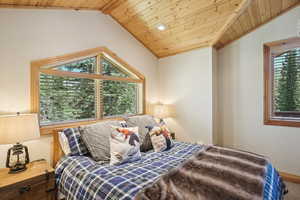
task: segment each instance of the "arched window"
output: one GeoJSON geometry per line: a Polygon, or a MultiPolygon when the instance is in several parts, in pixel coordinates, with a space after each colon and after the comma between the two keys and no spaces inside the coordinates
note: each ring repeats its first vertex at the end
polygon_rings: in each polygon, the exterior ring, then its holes
{"type": "Polygon", "coordinates": [[[114,118],[126,115],[135,115],[144,113],[144,105],[145,92],[144,88],[145,80],[144,76],[126,63],[105,47],[97,48],[57,57],[34,61],[31,63],[32,97],[32,111],[39,113],[40,119],[40,123],[42,127],[58,127],[83,124],[90,123],[108,118],[114,118]]]}

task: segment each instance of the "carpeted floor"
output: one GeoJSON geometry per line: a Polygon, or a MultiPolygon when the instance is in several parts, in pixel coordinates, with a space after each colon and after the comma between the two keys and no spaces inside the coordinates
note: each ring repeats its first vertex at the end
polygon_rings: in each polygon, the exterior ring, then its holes
{"type": "Polygon", "coordinates": [[[299,184],[288,182],[285,181],[287,187],[289,191],[287,195],[285,196],[284,200],[300,200],[300,184],[299,184]]]}

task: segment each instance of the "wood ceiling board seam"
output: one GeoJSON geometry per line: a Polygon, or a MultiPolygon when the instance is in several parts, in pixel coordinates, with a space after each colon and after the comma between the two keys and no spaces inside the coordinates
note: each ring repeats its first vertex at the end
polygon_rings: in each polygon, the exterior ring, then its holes
{"type": "Polygon", "coordinates": [[[271,16],[273,17],[277,15],[281,12],[282,8],[282,0],[274,0],[272,4],[273,9],[271,11],[271,16]]]}
{"type": "MultiPolygon", "coordinates": [[[[203,25],[204,26],[195,26],[195,28],[193,29],[184,30],[176,31],[174,35],[174,32],[173,34],[169,32],[166,33],[154,32],[142,34],[136,34],[137,37],[144,38],[151,36],[155,37],[156,38],[163,38],[160,40],[164,40],[165,39],[164,37],[172,38],[177,37],[182,37],[200,34],[202,29],[202,32],[207,30],[204,29],[211,28],[215,23],[216,22],[211,22],[211,23],[203,25]]],[[[219,19],[218,22],[220,21],[222,22],[223,20],[219,19]]],[[[156,41],[155,39],[154,41],[156,41]]]]}
{"type": "Polygon", "coordinates": [[[192,40],[183,40],[175,42],[174,41],[170,42],[166,42],[164,41],[160,43],[161,42],[155,43],[150,43],[149,46],[151,48],[154,50],[159,51],[160,48],[161,50],[163,46],[164,48],[168,49],[183,48],[184,46],[195,45],[197,44],[195,43],[206,43],[210,42],[213,38],[213,36],[209,37],[204,38],[206,39],[196,38],[192,40]]]}
{"type": "Polygon", "coordinates": [[[257,9],[257,0],[253,0],[253,1],[250,6],[249,6],[247,10],[248,10],[250,18],[251,18],[252,24],[253,22],[255,26],[256,26],[261,23],[260,20],[259,16],[258,18],[259,13],[257,9]]]}
{"type": "Polygon", "coordinates": [[[6,9],[5,8],[24,9],[42,9],[59,10],[96,10],[98,9],[85,8],[87,7],[81,8],[66,7],[58,6],[40,6],[24,5],[7,4],[0,4],[0,9],[2,8],[6,9]]]}
{"type": "Polygon", "coordinates": [[[294,4],[297,3],[298,0],[283,0],[283,9],[288,8],[294,4]]]}
{"type": "Polygon", "coordinates": [[[124,21],[125,21],[132,18],[136,17],[139,13],[147,9],[157,3],[159,3],[159,1],[155,1],[151,3],[148,2],[150,1],[141,1],[136,4],[131,4],[131,6],[129,7],[125,7],[124,6],[123,11],[117,10],[111,14],[114,14],[116,18],[117,17],[122,18],[122,21],[120,18],[120,23],[124,23],[124,21]],[[139,7],[139,4],[143,4],[141,5],[139,7]],[[141,9],[139,12],[139,8],[141,9]]]}
{"type": "Polygon", "coordinates": [[[185,49],[177,50],[173,52],[169,53],[162,54],[158,57],[160,58],[163,58],[171,56],[182,53],[189,51],[195,50],[196,49],[210,47],[209,43],[204,43],[206,44],[201,44],[190,47],[186,47],[185,49]]]}
{"type": "MultiPolygon", "coordinates": [[[[197,29],[189,32],[183,32],[179,35],[177,34],[173,36],[166,38],[165,38],[158,40],[152,40],[145,42],[145,44],[152,43],[162,42],[167,41],[172,41],[173,39],[180,38],[186,38],[186,37],[189,39],[186,40],[193,40],[189,38],[191,38],[196,37],[198,36],[199,38],[199,34],[200,34],[198,29],[197,29]]],[[[211,34],[211,33],[213,29],[213,27],[207,27],[209,28],[202,30],[204,31],[200,33],[202,34],[204,38],[209,36],[205,35],[207,34],[211,34]]]]}
{"type": "Polygon", "coordinates": [[[236,40],[232,40],[220,47],[217,49],[220,49],[228,45],[244,36],[248,34],[257,29],[273,20],[278,17],[284,14],[294,8],[300,6],[300,2],[297,2],[297,3],[283,10],[282,11],[282,12],[275,16],[271,18],[267,21],[263,23],[262,23],[259,25],[250,30],[248,30],[248,32],[241,35],[236,38],[234,39],[236,40]]]}
{"type": "Polygon", "coordinates": [[[111,0],[110,2],[104,5],[101,9],[101,11],[105,14],[110,14],[113,10],[118,8],[124,1],[125,0],[111,0]]]}
{"type": "Polygon", "coordinates": [[[253,20],[253,16],[251,16],[249,7],[248,9],[247,9],[244,11],[245,13],[246,18],[247,17],[249,25],[252,27],[255,27],[256,25],[256,23],[254,19],[253,20]]]}
{"type": "Polygon", "coordinates": [[[214,46],[217,42],[227,30],[235,21],[243,12],[250,4],[252,0],[243,0],[230,17],[228,17],[227,21],[216,35],[214,40],[212,42],[211,46],[214,46]]]}
{"type": "MultiPolygon", "coordinates": [[[[210,6],[212,8],[214,8],[215,3],[211,3],[207,4],[209,6],[205,6],[200,8],[196,5],[193,5],[193,9],[189,8],[190,9],[185,9],[189,12],[185,14],[184,10],[180,9],[183,14],[179,13],[174,11],[175,8],[172,8],[175,6],[168,3],[165,4],[165,9],[163,9],[161,8],[161,4],[159,4],[157,8],[155,6],[155,9],[153,8],[146,12],[141,13],[137,13],[134,17],[128,18],[127,22],[123,17],[122,17],[124,21],[121,22],[125,24],[131,23],[135,23],[131,21],[136,19],[136,16],[144,17],[142,18],[150,22],[154,20],[154,21],[159,19],[159,20],[163,22],[163,19],[171,15],[172,16],[173,16],[175,12],[177,16],[181,16],[187,15],[191,13],[194,17],[195,9],[196,11],[200,9],[200,12],[206,9],[210,6]]],[[[184,3],[189,0],[184,0],[179,3],[185,4],[184,3]]],[[[222,3],[226,2],[226,0],[222,0],[221,4],[222,3]]]]}
{"type": "MultiPolygon", "coordinates": [[[[214,15],[213,12],[209,11],[208,13],[214,17],[206,18],[202,17],[201,21],[199,20],[193,20],[195,21],[190,20],[186,20],[183,18],[185,20],[178,20],[176,21],[181,23],[173,27],[169,27],[168,24],[164,24],[169,28],[165,31],[164,32],[172,30],[176,31],[178,29],[182,29],[182,26],[188,26],[195,27],[200,25],[198,24],[214,23],[214,22],[224,18],[227,18],[232,12],[233,11],[229,11],[225,10],[226,11],[222,11],[222,13],[217,15],[214,15]],[[191,21],[187,24],[183,21],[191,21]]],[[[150,32],[161,32],[157,30],[156,31],[155,27],[148,29],[150,27],[147,27],[142,23],[141,24],[142,27],[144,25],[144,27],[138,28],[142,31],[135,31],[136,35],[145,34],[143,33],[150,32]],[[147,31],[143,31],[143,29],[147,29],[147,31]]],[[[136,26],[130,25],[131,26],[127,26],[130,31],[132,28],[136,28],[136,26]]],[[[198,18],[200,17],[198,16],[197,16],[198,18]]],[[[181,31],[183,30],[178,30],[181,31]]],[[[192,17],[191,18],[192,20],[192,17]]]]}
{"type": "Polygon", "coordinates": [[[268,19],[271,18],[271,9],[270,0],[264,0],[265,4],[266,15],[268,19]]]}
{"type": "Polygon", "coordinates": [[[256,11],[257,15],[256,16],[259,23],[260,25],[262,22],[262,20],[260,12],[259,5],[258,1],[261,1],[259,0],[254,0],[252,4],[252,5],[256,11]]]}
{"type": "MultiPolygon", "coordinates": [[[[145,19],[137,20],[137,18],[132,19],[135,21],[128,23],[123,23],[126,25],[130,24],[132,25],[136,25],[136,23],[140,23],[142,20],[145,24],[145,20],[147,20],[147,25],[150,26],[155,26],[158,22],[159,20],[159,23],[163,23],[166,25],[168,25],[173,22],[175,17],[173,13],[175,12],[170,12],[169,14],[165,15],[168,18],[164,18],[163,16],[160,16],[158,20],[157,16],[153,16],[153,14],[150,15],[154,17],[152,17],[148,19],[145,19]]],[[[190,20],[195,18],[195,16],[204,15],[205,13],[209,13],[215,10],[215,4],[211,4],[210,6],[207,6],[202,9],[195,10],[192,12],[181,15],[177,13],[176,14],[176,20],[180,20],[185,21],[190,20]]],[[[222,0],[218,5],[219,7],[226,2],[228,1],[226,0],[222,0]]]]}
{"type": "MultiPolygon", "coordinates": [[[[138,8],[146,9],[155,3],[159,3],[159,0],[153,1],[151,2],[143,0],[138,0],[132,1],[134,0],[129,0],[124,3],[124,4],[119,7],[117,11],[113,11],[116,12],[115,14],[126,12],[127,13],[136,13],[138,8]],[[140,5],[141,4],[143,5],[140,5]]],[[[121,13],[120,16],[122,16],[121,13]]],[[[136,14],[131,14],[134,15],[136,14]]],[[[128,16],[127,14],[126,16],[128,16]]]]}
{"type": "Polygon", "coordinates": [[[247,12],[246,11],[248,10],[245,10],[243,14],[240,16],[239,21],[241,25],[243,28],[244,32],[248,32],[246,31],[250,29],[253,27],[250,21],[249,22],[250,18],[251,17],[247,16],[247,12]]]}
{"type": "Polygon", "coordinates": [[[258,0],[258,5],[259,11],[262,21],[264,21],[268,20],[266,9],[264,1],[267,1],[265,0],[258,0]]]}
{"type": "Polygon", "coordinates": [[[118,24],[128,32],[138,41],[147,49],[157,58],[159,58],[157,54],[144,44],[144,42],[137,37],[124,26],[120,23],[119,23],[117,19],[116,19],[112,16],[110,15],[118,24]]]}

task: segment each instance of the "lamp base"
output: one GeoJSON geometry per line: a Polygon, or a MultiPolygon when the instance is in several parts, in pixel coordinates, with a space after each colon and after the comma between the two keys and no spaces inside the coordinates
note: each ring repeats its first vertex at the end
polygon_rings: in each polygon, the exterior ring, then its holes
{"type": "Polygon", "coordinates": [[[9,174],[15,174],[26,170],[27,168],[25,164],[21,163],[16,163],[15,165],[10,168],[9,174]]]}

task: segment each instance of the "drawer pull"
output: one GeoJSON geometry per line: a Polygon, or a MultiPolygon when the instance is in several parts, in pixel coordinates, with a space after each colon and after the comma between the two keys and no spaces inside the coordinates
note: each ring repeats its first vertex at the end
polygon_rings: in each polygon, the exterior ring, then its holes
{"type": "Polygon", "coordinates": [[[19,189],[19,193],[22,194],[31,190],[31,186],[23,186],[25,187],[22,187],[19,189]]]}
{"type": "Polygon", "coordinates": [[[52,188],[45,191],[48,193],[55,191],[55,188],[52,188]]]}

